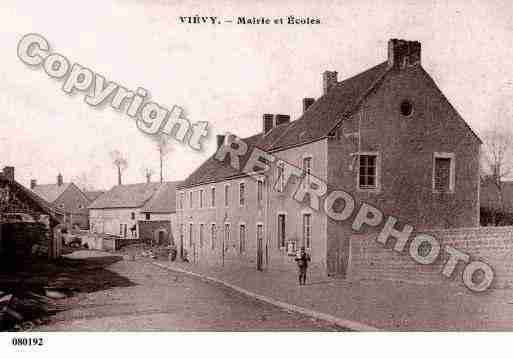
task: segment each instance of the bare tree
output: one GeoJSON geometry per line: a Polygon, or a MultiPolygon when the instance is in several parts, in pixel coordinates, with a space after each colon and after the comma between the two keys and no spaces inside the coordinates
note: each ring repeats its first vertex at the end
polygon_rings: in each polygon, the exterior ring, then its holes
{"type": "Polygon", "coordinates": [[[80,174],[72,178],[71,181],[78,187],[83,191],[89,191],[93,190],[94,187],[90,178],[90,177],[87,172],[83,171],[80,174]]]}
{"type": "Polygon", "coordinates": [[[143,167],[141,170],[141,171],[145,177],[146,178],[146,182],[149,183],[151,182],[151,177],[155,172],[153,168],[147,167],[143,167]]]}
{"type": "Polygon", "coordinates": [[[117,170],[118,178],[118,185],[122,185],[122,173],[126,170],[128,166],[128,162],[124,155],[118,150],[114,150],[110,152],[110,155],[112,160],[112,164],[114,165],[117,170]]]}
{"type": "Polygon", "coordinates": [[[157,149],[159,154],[160,176],[160,182],[162,183],[164,179],[163,178],[163,171],[165,158],[170,151],[171,149],[169,138],[166,134],[162,134],[155,137],[157,146],[157,149]]]}
{"type": "MultiPolygon", "coordinates": [[[[482,174],[482,179],[490,181],[497,190],[499,209],[504,214],[503,182],[512,172],[512,168],[511,164],[513,152],[513,134],[508,130],[495,128],[485,132],[482,137],[483,139],[483,143],[482,174]]],[[[496,213],[494,213],[494,217],[496,217],[496,213]]]]}

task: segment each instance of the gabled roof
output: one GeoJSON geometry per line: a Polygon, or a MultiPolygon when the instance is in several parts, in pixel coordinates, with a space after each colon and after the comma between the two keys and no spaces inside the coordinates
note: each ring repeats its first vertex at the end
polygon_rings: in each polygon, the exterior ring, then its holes
{"type": "Polygon", "coordinates": [[[63,183],[62,185],[54,184],[45,184],[37,185],[31,190],[39,196],[43,198],[47,201],[51,203],[55,202],[60,196],[72,183],[63,183]]]}
{"type": "Polygon", "coordinates": [[[276,127],[266,134],[260,133],[242,140],[249,146],[245,156],[241,158],[241,171],[235,170],[230,166],[228,161],[221,163],[212,156],[197,169],[181,184],[179,188],[201,184],[215,182],[220,180],[243,175],[242,170],[254,147],[271,152],[315,141],[325,137],[345,118],[355,111],[359,105],[383,78],[389,69],[388,62],[384,62],[359,74],[336,84],[329,92],[318,99],[296,120],[276,127]]]}
{"type": "Polygon", "coordinates": [[[181,183],[177,181],[178,182],[165,182],[161,184],[161,185],[151,199],[141,208],[141,212],[156,213],[176,213],[176,186],[181,183]]]}
{"type": "Polygon", "coordinates": [[[21,192],[42,212],[50,216],[54,223],[58,223],[61,222],[57,219],[56,215],[62,215],[63,213],[58,209],[53,206],[48,202],[44,199],[39,196],[16,181],[9,180],[0,172],[0,182],[6,182],[11,184],[15,188],[21,192]]]}
{"type": "Polygon", "coordinates": [[[97,198],[104,193],[106,192],[104,191],[98,190],[96,191],[84,191],[85,196],[91,201],[93,201],[97,198]]]}
{"type": "Polygon", "coordinates": [[[284,132],[272,145],[273,150],[290,147],[298,144],[310,142],[326,136],[340,120],[351,113],[359,103],[365,98],[376,83],[379,80],[384,76],[389,68],[388,62],[384,62],[357,75],[338,83],[326,94],[315,101],[301,117],[291,123],[284,132]]]}
{"type": "Polygon", "coordinates": [[[138,184],[118,185],[113,187],[112,189],[104,193],[94,200],[88,207],[90,209],[125,208],[138,208],[143,206],[155,193],[159,188],[161,184],[159,183],[140,183],[138,184]]]}

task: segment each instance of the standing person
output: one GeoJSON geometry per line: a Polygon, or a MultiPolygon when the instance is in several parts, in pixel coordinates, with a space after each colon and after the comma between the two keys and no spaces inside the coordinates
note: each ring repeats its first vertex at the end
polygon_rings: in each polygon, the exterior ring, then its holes
{"type": "Polygon", "coordinates": [[[308,262],[311,261],[310,255],[305,252],[305,246],[301,247],[300,252],[296,258],[297,259],[295,259],[298,265],[299,273],[299,285],[305,285],[306,283],[306,275],[308,266],[308,262]]]}

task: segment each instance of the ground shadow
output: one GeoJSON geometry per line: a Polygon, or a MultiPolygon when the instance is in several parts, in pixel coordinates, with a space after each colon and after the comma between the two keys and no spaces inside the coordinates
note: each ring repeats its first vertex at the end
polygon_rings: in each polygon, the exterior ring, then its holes
{"type": "Polygon", "coordinates": [[[79,293],[88,293],[105,290],[115,287],[129,287],[137,284],[107,268],[111,265],[123,259],[119,256],[99,256],[76,259],[63,257],[51,262],[44,258],[33,257],[23,260],[3,260],[0,264],[0,296],[9,295],[13,297],[9,305],[14,311],[14,317],[0,314],[0,329],[11,330],[16,323],[24,322],[51,315],[68,308],[67,299],[75,296],[79,293]],[[57,294],[57,298],[50,295],[49,290],[57,294]],[[20,314],[17,319],[16,313],[20,314]]]}

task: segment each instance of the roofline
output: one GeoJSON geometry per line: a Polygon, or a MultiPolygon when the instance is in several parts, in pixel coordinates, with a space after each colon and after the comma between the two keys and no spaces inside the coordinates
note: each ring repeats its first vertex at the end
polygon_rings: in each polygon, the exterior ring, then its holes
{"type": "MultiPolygon", "coordinates": [[[[251,177],[251,174],[240,174],[222,178],[217,180],[208,181],[200,182],[189,185],[176,186],[177,190],[189,188],[201,185],[218,183],[227,180],[247,177],[251,177]]],[[[325,135],[315,139],[294,144],[277,148],[269,151],[267,150],[259,149],[267,152],[268,153],[274,153],[305,145],[308,144],[320,141],[327,138],[329,136],[325,135]]],[[[210,158],[206,160],[208,161],[210,159],[210,158]]],[[[258,148],[256,145],[255,148],[258,148]]]]}
{"type": "Polygon", "coordinates": [[[141,210],[141,213],[147,213],[164,214],[171,214],[176,213],[176,210],[172,211],[161,211],[163,210],[153,211],[141,210]]]}
{"type": "Polygon", "coordinates": [[[142,207],[143,206],[133,207],[122,206],[120,207],[89,207],[88,205],[87,209],[92,210],[97,209],[101,210],[106,209],[141,209],[142,207]]]}
{"type": "Polygon", "coordinates": [[[336,123],[327,133],[328,134],[337,129],[338,129],[343,122],[348,119],[348,117],[352,115],[360,108],[363,103],[372,92],[375,91],[378,86],[391,71],[393,67],[387,67],[387,69],[377,78],[375,80],[371,85],[358,100],[355,105],[344,113],[341,117],[336,123]]]}
{"type": "Polygon", "coordinates": [[[434,78],[420,65],[420,66],[422,70],[428,78],[432,81],[439,93],[443,98],[449,105],[458,116],[458,119],[464,123],[464,124],[467,128],[476,138],[479,142],[481,144],[483,144],[483,141],[481,139],[473,129],[461,115],[458,111],[449,100],[436,82],[434,78]]]}

